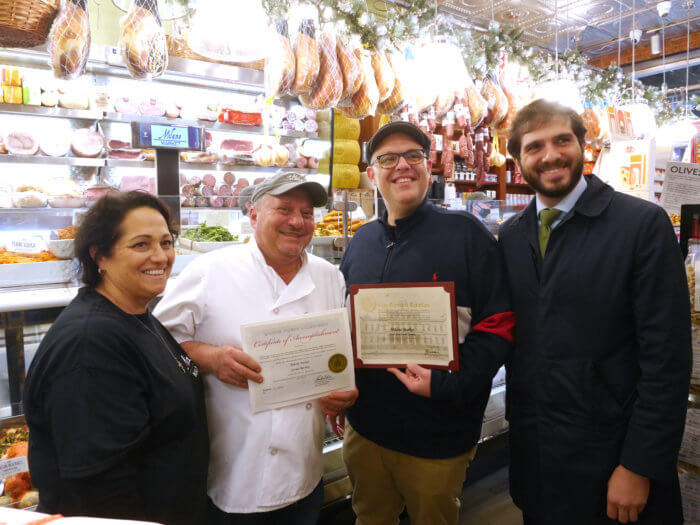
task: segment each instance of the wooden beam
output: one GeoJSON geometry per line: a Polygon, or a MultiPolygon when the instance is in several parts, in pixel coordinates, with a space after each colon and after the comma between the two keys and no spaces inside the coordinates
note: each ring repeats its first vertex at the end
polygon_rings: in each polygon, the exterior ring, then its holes
{"type": "MultiPolygon", "coordinates": [[[[665,42],[665,52],[666,56],[677,54],[685,51],[687,46],[687,39],[686,35],[676,37],[667,38],[665,42]]],[[[638,46],[635,51],[635,64],[652,59],[660,58],[662,54],[653,55],[651,52],[651,44],[649,42],[638,46]]],[[[603,69],[608,67],[613,62],[617,62],[617,52],[605,55],[589,60],[589,65],[603,69]]],[[[621,66],[632,63],[632,48],[622,50],[620,57],[621,66]]],[[[700,47],[700,32],[690,32],[690,51],[700,47]]]]}

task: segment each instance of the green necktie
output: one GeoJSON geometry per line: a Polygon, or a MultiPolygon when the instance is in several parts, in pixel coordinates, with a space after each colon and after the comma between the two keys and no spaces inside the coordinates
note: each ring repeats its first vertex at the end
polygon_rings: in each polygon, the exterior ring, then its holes
{"type": "Polygon", "coordinates": [[[551,224],[558,218],[562,210],[546,208],[541,210],[540,215],[540,223],[538,236],[541,255],[543,259],[544,257],[551,232],[551,224]]]}

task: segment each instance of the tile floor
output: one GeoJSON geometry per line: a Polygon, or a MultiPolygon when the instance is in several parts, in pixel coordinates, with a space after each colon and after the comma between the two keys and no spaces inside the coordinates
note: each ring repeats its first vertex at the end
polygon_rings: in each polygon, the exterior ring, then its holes
{"type": "Polygon", "coordinates": [[[464,491],[462,497],[462,508],[460,514],[460,525],[522,525],[522,516],[520,511],[513,503],[508,492],[508,469],[505,467],[469,486],[464,491]]]}

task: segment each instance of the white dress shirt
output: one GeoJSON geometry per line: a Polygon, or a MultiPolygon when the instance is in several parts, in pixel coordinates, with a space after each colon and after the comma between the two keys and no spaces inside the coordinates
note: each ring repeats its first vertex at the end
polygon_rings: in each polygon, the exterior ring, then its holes
{"type": "MultiPolygon", "coordinates": [[[[253,414],[251,410],[248,390],[223,383],[212,374],[205,374],[204,379],[210,442],[210,461],[207,493],[220,509],[228,513],[247,513],[271,511],[288,505],[310,494],[323,476],[322,448],[325,432],[324,419],[317,401],[253,414]]],[[[341,272],[329,262],[309,254],[304,254],[302,267],[288,286],[266,262],[256,243],[252,238],[250,243],[219,250],[198,257],[174,280],[169,282],[163,298],[153,312],[178,342],[193,341],[216,345],[242,346],[240,328],[242,324],[273,320],[343,307],[345,296],[345,284],[341,272]]]]}
{"type": "MultiPolygon", "coordinates": [[[[582,175],[577,184],[560,202],[556,204],[553,208],[561,211],[562,212],[551,225],[551,229],[556,228],[567,216],[572,210],[578,200],[585,191],[587,187],[587,183],[584,176],[582,175]]],[[[541,210],[549,207],[540,201],[539,193],[536,196],[536,208],[539,225],[539,219],[541,210]]]]}

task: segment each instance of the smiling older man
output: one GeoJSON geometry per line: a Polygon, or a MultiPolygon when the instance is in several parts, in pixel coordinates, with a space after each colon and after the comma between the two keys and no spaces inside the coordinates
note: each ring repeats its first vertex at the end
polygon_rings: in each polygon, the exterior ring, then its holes
{"type": "MultiPolygon", "coordinates": [[[[308,181],[298,174],[282,172],[255,186],[249,211],[255,241],[205,254],[191,263],[169,288],[155,313],[204,373],[211,447],[208,493],[212,503],[207,525],[278,523],[305,525],[316,522],[322,501],[322,447],[324,424],[319,402],[304,403],[271,411],[251,413],[247,380],[262,382],[259,364],[241,350],[241,325],[296,316],[343,307],[345,288],[342,276],[333,265],[304,251],[314,232],[314,209],[327,203],[326,191],[320,184],[308,181]]],[[[320,400],[326,413],[351,405],[358,393],[354,391],[335,393],[320,400]]]]}
{"type": "Polygon", "coordinates": [[[493,376],[504,362],[512,340],[513,319],[506,289],[502,262],[493,236],[469,213],[447,211],[433,206],[425,196],[431,181],[430,140],[418,127],[406,122],[395,122],[380,128],[366,146],[370,163],[366,173],[382,194],[387,210],[383,217],[359,228],[340,264],[348,285],[357,284],[444,281],[454,281],[459,327],[459,371],[454,373],[409,364],[405,373],[399,370],[358,369],[355,373],[360,395],[356,405],[346,412],[349,422],[344,439],[344,457],[353,485],[353,505],[359,525],[396,523],[405,505],[412,522],[417,525],[452,524],[458,521],[459,499],[467,468],[474,456],[493,376]]]}

